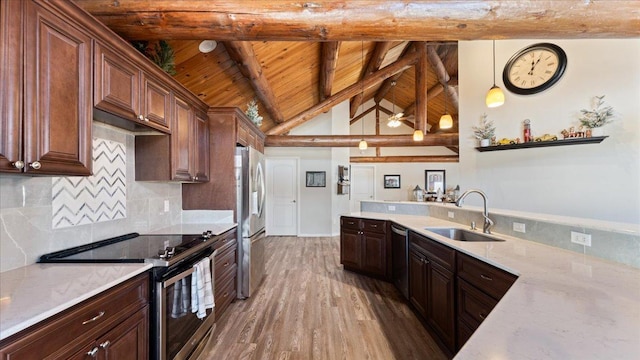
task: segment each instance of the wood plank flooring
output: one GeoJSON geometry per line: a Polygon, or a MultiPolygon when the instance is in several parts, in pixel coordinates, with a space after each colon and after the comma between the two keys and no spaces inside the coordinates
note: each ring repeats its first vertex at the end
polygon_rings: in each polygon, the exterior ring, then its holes
{"type": "Polygon", "coordinates": [[[392,284],[343,270],[339,262],[339,237],[323,238],[267,237],[266,242],[266,276],[255,296],[246,300],[237,300],[217,322],[214,335],[199,359],[356,359],[446,359],[444,355],[401,297],[392,284]]]}

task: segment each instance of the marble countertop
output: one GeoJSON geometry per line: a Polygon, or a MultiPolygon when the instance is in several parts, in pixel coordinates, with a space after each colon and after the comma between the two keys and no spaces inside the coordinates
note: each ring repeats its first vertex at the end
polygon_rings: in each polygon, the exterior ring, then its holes
{"type": "Polygon", "coordinates": [[[231,229],[238,225],[235,223],[187,223],[183,224],[179,224],[159,229],[148,234],[201,234],[206,231],[212,231],[213,235],[219,235],[231,229]]]}
{"type": "Polygon", "coordinates": [[[0,340],[12,335],[73,306],[85,300],[150,269],[153,265],[137,263],[130,264],[35,264],[0,273],[0,340]]]}
{"type": "Polygon", "coordinates": [[[459,224],[427,216],[400,215],[381,213],[356,212],[348,215],[366,218],[390,220],[472,256],[518,275],[518,279],[470,339],[458,353],[455,359],[640,359],[640,269],[561,249],[496,233],[505,242],[465,242],[455,241],[425,230],[424,227],[465,227],[459,224]]]}

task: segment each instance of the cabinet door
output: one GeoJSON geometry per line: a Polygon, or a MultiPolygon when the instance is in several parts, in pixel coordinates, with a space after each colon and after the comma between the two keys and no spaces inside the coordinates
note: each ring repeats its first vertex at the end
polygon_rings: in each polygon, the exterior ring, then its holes
{"type": "Polygon", "coordinates": [[[34,3],[25,1],[26,11],[25,51],[24,138],[25,172],[38,174],[91,175],[92,150],[91,128],[92,122],[92,63],[91,38],[85,33],[34,3]]]}
{"type": "Polygon", "coordinates": [[[94,55],[95,68],[94,81],[94,106],[97,108],[129,120],[136,120],[139,113],[139,102],[140,70],[135,66],[96,41],[94,55]]]}
{"type": "Polygon", "coordinates": [[[386,276],[387,261],[386,260],[386,251],[387,239],[386,234],[364,231],[361,236],[362,238],[363,253],[362,270],[373,275],[386,276]]]}
{"type": "Polygon", "coordinates": [[[23,64],[21,15],[24,2],[18,1],[0,1],[0,64],[0,121],[0,172],[22,172],[21,165],[15,166],[16,161],[23,160],[21,151],[22,145],[22,99],[23,87],[22,74],[23,64]]]}
{"type": "Polygon", "coordinates": [[[414,249],[410,249],[409,254],[409,262],[408,266],[409,270],[409,299],[410,301],[418,311],[418,312],[426,318],[427,314],[426,307],[426,281],[425,258],[422,254],[414,249]]]}
{"type": "Polygon", "coordinates": [[[362,262],[362,254],[361,239],[359,230],[344,228],[341,232],[341,237],[340,258],[341,262],[345,267],[349,267],[353,269],[360,269],[362,262]]]}
{"type": "Polygon", "coordinates": [[[439,334],[441,339],[449,349],[453,351],[455,346],[455,299],[454,274],[435,262],[429,261],[427,268],[427,304],[428,322],[439,334]]]}
{"type": "Polygon", "coordinates": [[[141,113],[147,125],[168,133],[170,132],[171,91],[164,85],[143,73],[142,76],[142,84],[141,113]]]}
{"type": "Polygon", "coordinates": [[[204,114],[196,112],[195,117],[196,136],[194,180],[201,182],[205,182],[209,181],[210,165],[209,136],[209,132],[208,117],[204,114]]]}
{"type": "Polygon", "coordinates": [[[148,359],[148,306],[145,306],[126,320],[98,339],[97,342],[99,349],[99,359],[114,360],[141,360],[148,359]]]}
{"type": "Polygon", "coordinates": [[[188,103],[180,98],[175,97],[174,104],[174,110],[171,139],[171,146],[172,180],[182,180],[191,181],[193,178],[193,170],[195,142],[191,140],[194,138],[193,113],[188,103]]]}

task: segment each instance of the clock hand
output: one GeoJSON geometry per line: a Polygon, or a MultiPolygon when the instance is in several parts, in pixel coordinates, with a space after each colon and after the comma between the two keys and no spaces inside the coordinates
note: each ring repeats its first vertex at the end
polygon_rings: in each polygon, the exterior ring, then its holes
{"type": "Polygon", "coordinates": [[[533,71],[539,62],[540,62],[542,55],[541,53],[537,61],[533,62],[533,59],[532,61],[532,65],[531,69],[528,74],[531,75],[533,75],[533,71]]]}

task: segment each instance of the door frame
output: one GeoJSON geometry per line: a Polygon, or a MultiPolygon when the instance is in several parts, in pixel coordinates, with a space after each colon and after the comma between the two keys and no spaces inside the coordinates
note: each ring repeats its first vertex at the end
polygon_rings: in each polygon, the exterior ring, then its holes
{"type": "MultiPolygon", "coordinates": [[[[373,195],[373,199],[369,199],[371,200],[375,200],[376,198],[376,166],[367,164],[368,165],[352,164],[354,163],[350,164],[350,178],[352,186],[353,186],[354,180],[353,175],[354,177],[354,168],[371,168],[373,171],[373,175],[371,180],[372,182],[373,195]]],[[[351,211],[352,202],[355,201],[352,197],[353,191],[353,187],[350,191],[349,198],[350,202],[349,206],[351,211]]],[[[360,207],[356,211],[360,212],[360,207]]]]}
{"type": "MultiPolygon", "coordinates": [[[[266,198],[267,206],[272,203],[273,195],[271,192],[272,186],[271,182],[273,181],[272,175],[270,169],[271,165],[270,162],[277,160],[293,160],[295,163],[295,185],[297,183],[295,209],[296,227],[295,236],[300,236],[300,169],[300,157],[272,156],[271,157],[265,156],[265,167],[267,186],[266,198]]],[[[266,236],[270,236],[271,216],[271,210],[266,212],[265,226],[266,236]]]]}

